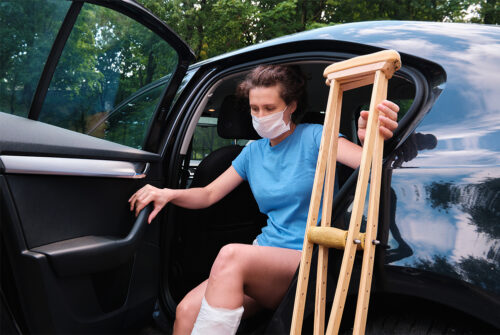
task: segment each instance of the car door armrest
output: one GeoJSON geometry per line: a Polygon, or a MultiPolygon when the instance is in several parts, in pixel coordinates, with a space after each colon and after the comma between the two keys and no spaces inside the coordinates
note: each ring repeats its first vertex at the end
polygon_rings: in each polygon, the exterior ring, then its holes
{"type": "Polygon", "coordinates": [[[148,217],[152,210],[152,205],[150,204],[141,211],[128,235],[124,238],[101,236],[85,236],[44,245],[30,250],[36,252],[46,255],[58,275],[63,276],[68,276],[89,273],[93,273],[112,268],[124,263],[129,260],[136,250],[146,226],[148,217]]]}

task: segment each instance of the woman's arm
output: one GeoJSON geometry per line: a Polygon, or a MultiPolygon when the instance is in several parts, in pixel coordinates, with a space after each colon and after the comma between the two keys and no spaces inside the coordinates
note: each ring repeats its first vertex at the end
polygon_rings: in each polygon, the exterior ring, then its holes
{"type": "MultiPolygon", "coordinates": [[[[380,112],[379,118],[380,124],[379,130],[385,141],[393,136],[393,131],[398,127],[397,118],[397,114],[399,111],[399,106],[389,100],[385,100],[377,106],[377,107],[380,112]]],[[[344,138],[339,138],[337,161],[345,165],[355,169],[361,164],[362,149],[363,148],[355,144],[344,138]]],[[[366,128],[369,112],[367,111],[362,111],[358,120],[358,137],[361,143],[364,143],[366,132],[366,128]]]]}
{"type": "Polygon", "coordinates": [[[362,154],[362,147],[342,137],[339,138],[338,147],[337,161],[343,164],[352,168],[352,169],[356,169],[360,165],[362,154]]]}
{"type": "Polygon", "coordinates": [[[133,194],[129,200],[131,212],[134,208],[136,217],[142,209],[147,206],[150,202],[154,202],[154,208],[148,219],[148,224],[152,221],[163,207],[170,202],[181,207],[193,209],[205,208],[210,206],[221,199],[239,185],[243,180],[231,165],[227,170],[211,183],[205,187],[201,188],[183,189],[167,189],[169,188],[160,189],[150,185],[146,185],[133,194]]]}

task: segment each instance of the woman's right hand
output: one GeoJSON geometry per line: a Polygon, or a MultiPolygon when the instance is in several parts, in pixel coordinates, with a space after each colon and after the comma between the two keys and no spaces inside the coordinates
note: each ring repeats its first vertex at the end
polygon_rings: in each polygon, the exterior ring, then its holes
{"type": "Polygon", "coordinates": [[[130,204],[130,209],[131,211],[135,210],[135,216],[137,217],[141,210],[145,207],[151,202],[155,203],[154,204],[154,208],[148,218],[148,225],[153,220],[160,211],[171,199],[171,189],[160,189],[155,187],[148,184],[143,187],[133,194],[128,201],[130,204]]]}
{"type": "MultiPolygon", "coordinates": [[[[377,107],[379,113],[380,126],[379,130],[384,140],[388,140],[392,137],[394,132],[398,125],[397,119],[398,117],[398,113],[400,109],[398,105],[388,100],[383,100],[377,107]]],[[[367,122],[368,120],[369,111],[362,111],[358,120],[358,138],[363,145],[365,139],[367,122]]]]}

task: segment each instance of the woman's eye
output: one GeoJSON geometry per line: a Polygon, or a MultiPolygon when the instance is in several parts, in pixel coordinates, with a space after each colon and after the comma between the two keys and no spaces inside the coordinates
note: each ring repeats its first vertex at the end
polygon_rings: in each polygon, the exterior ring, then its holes
{"type": "Polygon", "coordinates": [[[275,108],[273,107],[266,107],[266,111],[271,112],[275,110],[275,108]]]}

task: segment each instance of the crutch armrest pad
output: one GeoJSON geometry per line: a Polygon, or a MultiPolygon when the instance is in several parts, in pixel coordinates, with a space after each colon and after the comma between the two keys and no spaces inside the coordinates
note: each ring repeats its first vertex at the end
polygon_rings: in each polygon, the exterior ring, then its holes
{"type": "Polygon", "coordinates": [[[394,50],[385,50],[378,52],[374,53],[356,57],[330,65],[324,71],[324,77],[327,78],[329,74],[357,67],[370,65],[380,63],[386,63],[390,64],[389,69],[392,73],[398,70],[401,66],[401,60],[400,56],[398,52],[394,50]]]}

